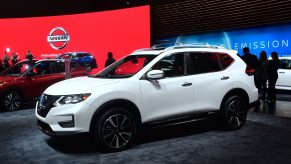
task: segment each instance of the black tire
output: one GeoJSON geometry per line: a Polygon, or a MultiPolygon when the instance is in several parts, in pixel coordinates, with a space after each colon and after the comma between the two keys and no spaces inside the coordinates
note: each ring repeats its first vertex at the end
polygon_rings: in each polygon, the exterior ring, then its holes
{"type": "Polygon", "coordinates": [[[86,63],[87,64],[84,64],[85,69],[86,67],[86,71],[90,73],[91,71],[92,73],[92,68],[90,64],[86,63]]]}
{"type": "Polygon", "coordinates": [[[134,140],[136,133],[137,124],[132,114],[125,109],[121,108],[111,108],[101,115],[96,122],[96,124],[94,130],[93,129],[94,138],[97,144],[97,146],[102,148],[102,151],[107,152],[114,152],[121,151],[131,146],[133,140],[134,140]]]}
{"type": "Polygon", "coordinates": [[[240,129],[244,124],[246,120],[247,116],[247,111],[248,113],[247,107],[247,103],[241,96],[235,95],[227,98],[224,102],[222,106],[221,112],[222,116],[222,120],[224,125],[227,130],[233,130],[240,129]]]}
{"type": "Polygon", "coordinates": [[[92,68],[90,67],[86,67],[86,71],[90,73],[91,71],[92,73],[92,68]]]}
{"type": "Polygon", "coordinates": [[[20,109],[21,105],[22,105],[22,101],[21,94],[19,92],[15,91],[9,91],[7,92],[2,96],[1,101],[1,107],[2,111],[9,111],[7,112],[15,111],[19,109],[20,109]]]}

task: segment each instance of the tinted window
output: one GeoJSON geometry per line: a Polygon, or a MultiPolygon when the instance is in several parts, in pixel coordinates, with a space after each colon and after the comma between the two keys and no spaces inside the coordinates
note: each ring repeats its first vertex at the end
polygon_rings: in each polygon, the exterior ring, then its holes
{"type": "Polygon", "coordinates": [[[190,64],[192,68],[192,74],[195,74],[206,73],[218,71],[220,70],[220,66],[218,57],[216,54],[212,53],[190,53],[190,58],[191,62],[190,64]]]}
{"type": "Polygon", "coordinates": [[[291,60],[285,59],[281,59],[280,62],[280,69],[291,69],[291,60]]]}
{"type": "Polygon", "coordinates": [[[54,62],[50,62],[51,71],[52,75],[54,73],[61,73],[65,72],[65,63],[62,61],[56,61],[54,62]]]}
{"type": "Polygon", "coordinates": [[[32,67],[34,66],[36,61],[23,61],[25,62],[21,62],[14,65],[8,69],[2,72],[0,75],[16,76],[23,74],[24,73],[32,67]]]}
{"type": "Polygon", "coordinates": [[[85,57],[90,56],[92,55],[88,53],[84,53],[84,55],[85,57]]]}
{"type": "Polygon", "coordinates": [[[229,66],[233,63],[234,59],[232,58],[227,54],[219,53],[221,54],[217,54],[219,57],[221,62],[222,68],[223,69],[227,68],[229,66]]]}
{"type": "Polygon", "coordinates": [[[65,67],[64,62],[60,61],[45,61],[38,63],[32,70],[33,74],[36,75],[45,75],[50,74],[61,73],[65,72],[65,67]]]}
{"type": "Polygon", "coordinates": [[[36,65],[31,71],[33,75],[43,75],[50,74],[51,72],[50,67],[50,63],[48,61],[44,61],[42,62],[36,64],[36,65]]]}
{"type": "Polygon", "coordinates": [[[164,71],[165,77],[172,77],[179,76],[183,76],[185,73],[184,68],[185,70],[184,58],[184,54],[173,54],[175,55],[168,56],[164,58],[153,66],[152,69],[159,70],[160,70],[164,71]]]}
{"type": "Polygon", "coordinates": [[[85,53],[78,53],[76,56],[80,58],[83,57],[87,56],[86,55],[85,53]]]}

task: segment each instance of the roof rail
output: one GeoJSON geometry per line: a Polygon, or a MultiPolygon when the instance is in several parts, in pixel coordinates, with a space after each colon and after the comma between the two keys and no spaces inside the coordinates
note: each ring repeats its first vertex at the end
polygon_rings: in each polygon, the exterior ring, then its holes
{"type": "Polygon", "coordinates": [[[194,43],[190,44],[186,44],[172,47],[175,49],[184,48],[210,48],[221,49],[225,49],[225,47],[221,46],[214,45],[210,45],[207,43],[194,43]]]}
{"type": "Polygon", "coordinates": [[[152,46],[149,48],[144,48],[135,50],[134,52],[146,51],[155,50],[163,50],[165,51],[173,49],[188,48],[209,48],[220,49],[224,49],[226,48],[222,46],[212,45],[211,45],[207,43],[195,43],[187,44],[183,44],[179,42],[175,42],[173,46],[163,46],[164,44],[168,44],[171,42],[166,42],[164,43],[156,44],[152,46]]]}

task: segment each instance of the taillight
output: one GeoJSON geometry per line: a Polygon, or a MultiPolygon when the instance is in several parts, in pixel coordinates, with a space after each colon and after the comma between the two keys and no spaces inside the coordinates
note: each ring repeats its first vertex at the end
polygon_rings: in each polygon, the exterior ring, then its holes
{"type": "Polygon", "coordinates": [[[252,66],[247,66],[246,70],[245,71],[246,74],[250,76],[255,74],[255,70],[256,72],[255,68],[251,67],[252,66]]]}

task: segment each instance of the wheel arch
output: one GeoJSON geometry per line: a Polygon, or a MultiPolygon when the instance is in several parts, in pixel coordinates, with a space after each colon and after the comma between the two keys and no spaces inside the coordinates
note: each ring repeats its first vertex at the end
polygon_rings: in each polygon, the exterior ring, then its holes
{"type": "Polygon", "coordinates": [[[244,89],[240,88],[235,88],[227,92],[223,98],[220,106],[220,110],[221,110],[223,105],[227,99],[228,98],[231,96],[238,95],[242,96],[245,101],[246,101],[247,105],[249,105],[249,97],[247,93],[244,89]]]}
{"type": "Polygon", "coordinates": [[[5,89],[0,96],[2,97],[3,96],[9,92],[14,91],[15,91],[20,94],[20,97],[21,95],[23,99],[24,97],[22,96],[25,96],[23,90],[17,87],[10,87],[6,89],[5,89]]]}
{"type": "Polygon", "coordinates": [[[137,106],[132,102],[128,100],[124,99],[114,99],[116,100],[111,100],[103,104],[96,110],[91,119],[90,124],[90,132],[92,132],[95,124],[97,120],[107,109],[115,107],[122,107],[126,109],[127,110],[132,113],[135,118],[137,122],[137,126],[140,126],[141,124],[141,115],[139,110],[137,106]]]}

